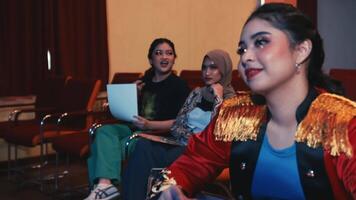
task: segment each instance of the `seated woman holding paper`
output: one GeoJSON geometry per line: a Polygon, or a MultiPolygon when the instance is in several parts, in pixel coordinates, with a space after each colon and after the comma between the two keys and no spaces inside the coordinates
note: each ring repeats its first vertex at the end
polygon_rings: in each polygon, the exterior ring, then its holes
{"type": "Polygon", "coordinates": [[[166,167],[182,154],[191,135],[201,132],[215,115],[217,107],[220,105],[223,99],[235,96],[235,92],[231,85],[232,73],[232,63],[228,53],[221,50],[213,50],[205,54],[202,65],[202,76],[205,86],[201,88],[197,88],[191,92],[184,105],[181,109],[176,120],[171,129],[171,135],[178,145],[166,144],[165,141],[160,142],[144,139],[138,141],[134,151],[130,155],[127,167],[125,167],[122,183],[124,199],[145,199],[147,187],[147,179],[150,174],[151,168],[159,168],[166,167]]]}
{"type": "MultiPolygon", "coordinates": [[[[189,89],[186,83],[173,73],[172,70],[176,57],[176,53],[174,45],[170,40],[163,38],[158,38],[152,42],[148,53],[148,57],[151,67],[145,74],[142,80],[136,81],[139,94],[139,112],[140,116],[136,116],[130,127],[123,124],[106,125],[99,128],[96,133],[96,137],[90,147],[91,153],[87,161],[88,165],[89,180],[93,189],[90,194],[86,199],[88,200],[95,199],[111,199],[116,197],[120,194],[117,189],[113,184],[120,182],[121,166],[126,140],[132,135],[134,131],[143,130],[169,130],[173,123],[180,109],[189,93],[189,89]]],[[[133,148],[134,142],[131,146],[133,148]]]]}

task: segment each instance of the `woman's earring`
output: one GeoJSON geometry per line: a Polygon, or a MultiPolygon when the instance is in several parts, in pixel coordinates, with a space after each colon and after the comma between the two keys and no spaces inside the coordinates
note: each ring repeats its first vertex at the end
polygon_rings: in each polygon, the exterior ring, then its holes
{"type": "Polygon", "coordinates": [[[295,68],[296,66],[297,71],[299,71],[301,66],[301,63],[295,63],[295,68]]]}

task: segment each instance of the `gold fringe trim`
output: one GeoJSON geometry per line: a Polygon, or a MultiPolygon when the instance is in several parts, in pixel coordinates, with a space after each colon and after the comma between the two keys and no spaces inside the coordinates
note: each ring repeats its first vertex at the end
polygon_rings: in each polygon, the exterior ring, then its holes
{"type": "MultiPolygon", "coordinates": [[[[343,97],[336,95],[327,93],[323,93],[318,96],[311,105],[307,115],[298,126],[295,138],[296,142],[305,142],[309,147],[314,148],[321,146],[326,150],[328,150],[332,156],[337,156],[343,153],[352,158],[353,152],[348,136],[348,126],[350,122],[356,115],[356,103],[343,97]]],[[[266,106],[256,105],[251,101],[250,93],[239,93],[236,97],[225,100],[221,106],[216,123],[214,131],[215,139],[219,141],[237,141],[256,140],[258,132],[266,113],[266,106]]]]}
{"type": "Polygon", "coordinates": [[[353,155],[352,148],[348,136],[348,127],[349,123],[356,115],[356,103],[343,97],[336,95],[327,93],[323,93],[317,97],[310,107],[307,115],[299,125],[297,129],[296,138],[296,142],[305,142],[310,147],[315,148],[322,145],[324,149],[329,150],[332,156],[337,156],[344,152],[349,157],[353,155]]]}
{"type": "Polygon", "coordinates": [[[265,115],[265,106],[254,105],[250,97],[250,93],[244,92],[239,92],[236,97],[225,100],[221,106],[216,123],[214,130],[215,139],[219,141],[231,141],[235,140],[241,141],[245,141],[249,139],[253,140],[257,140],[257,135],[263,119],[265,115]]]}

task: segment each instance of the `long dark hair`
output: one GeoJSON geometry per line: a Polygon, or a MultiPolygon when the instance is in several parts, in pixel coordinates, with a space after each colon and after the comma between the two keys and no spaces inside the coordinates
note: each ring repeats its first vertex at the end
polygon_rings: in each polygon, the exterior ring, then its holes
{"type": "MultiPolygon", "coordinates": [[[[165,43],[166,43],[172,48],[174,57],[176,58],[177,56],[174,43],[170,40],[166,38],[156,38],[151,44],[149,48],[148,55],[147,54],[148,59],[152,59],[154,52],[155,48],[159,45],[165,43]]],[[[154,75],[154,69],[152,65],[148,70],[146,70],[142,79],[145,80],[152,80],[152,79],[154,75]]]]}
{"type": "Polygon", "coordinates": [[[299,44],[308,39],[312,42],[312,49],[310,54],[306,61],[309,61],[308,68],[308,80],[310,85],[315,87],[322,88],[332,93],[343,94],[343,90],[339,81],[334,80],[322,72],[322,68],[325,56],[322,39],[317,29],[308,16],[303,13],[292,5],[283,3],[268,3],[258,8],[250,15],[245,24],[245,25],[253,19],[258,18],[267,21],[274,27],[286,33],[292,46],[299,44]]]}

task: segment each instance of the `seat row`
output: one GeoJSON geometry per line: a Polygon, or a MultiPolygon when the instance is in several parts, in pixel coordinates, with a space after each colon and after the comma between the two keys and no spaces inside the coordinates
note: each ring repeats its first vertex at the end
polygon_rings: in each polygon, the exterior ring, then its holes
{"type": "Polygon", "coordinates": [[[48,153],[48,144],[61,135],[73,134],[81,131],[83,132],[87,131],[89,126],[93,123],[93,118],[86,114],[92,112],[93,107],[101,87],[101,80],[80,80],[69,77],[54,77],[43,81],[37,91],[35,104],[33,109],[20,109],[12,111],[9,116],[9,121],[0,123],[0,137],[6,141],[8,145],[8,177],[15,175],[24,170],[21,166],[18,166],[18,146],[33,147],[40,146],[39,164],[37,165],[38,171],[38,175],[30,181],[40,185],[42,190],[42,183],[44,176],[42,169],[47,163],[46,156],[48,153]],[[34,119],[22,120],[18,119],[23,113],[35,113],[34,119]]]}
{"type": "MultiPolygon", "coordinates": [[[[8,172],[10,177],[13,168],[17,168],[16,164],[17,160],[17,148],[19,145],[29,147],[40,146],[40,166],[46,165],[47,144],[51,144],[57,155],[56,163],[58,164],[58,154],[67,154],[85,159],[90,151],[89,147],[90,142],[95,134],[95,130],[102,125],[103,118],[107,123],[118,122],[106,112],[93,112],[93,106],[101,87],[101,80],[77,80],[70,77],[56,77],[56,78],[45,80],[42,87],[38,92],[34,110],[16,110],[11,113],[9,117],[9,121],[0,125],[0,137],[4,139],[8,144],[8,172]],[[18,119],[21,113],[35,112],[35,119],[24,121],[19,121],[18,119]],[[15,148],[13,156],[11,147],[15,148]]],[[[331,69],[330,75],[341,82],[345,89],[346,95],[354,101],[356,98],[356,94],[354,89],[356,74],[356,70],[348,69],[331,69]]],[[[186,81],[191,89],[204,85],[201,79],[201,70],[181,70],[179,76],[186,81]]],[[[113,78],[112,83],[130,83],[141,77],[143,73],[116,73],[113,78]]],[[[248,88],[239,76],[237,70],[234,70],[232,84],[236,90],[248,90],[248,88]]],[[[39,174],[37,180],[42,190],[42,181],[44,177],[40,167],[39,174]]],[[[228,169],[219,178],[225,182],[229,179],[228,169]]]]}
{"type": "MultiPolygon", "coordinates": [[[[74,155],[84,158],[90,152],[89,146],[90,142],[86,143],[95,137],[95,130],[103,125],[100,123],[96,123],[92,125],[90,131],[89,129],[90,136],[85,133],[79,134],[75,136],[64,136],[59,140],[53,144],[54,149],[59,152],[64,153],[68,153],[69,148],[65,148],[70,140],[71,140],[81,144],[81,149],[78,145],[76,150],[71,150],[69,154],[74,155]]],[[[330,73],[333,78],[338,79],[345,88],[346,94],[355,101],[355,97],[352,88],[355,84],[356,70],[333,69],[330,73]]],[[[197,87],[205,85],[201,80],[201,71],[197,70],[184,70],[180,72],[179,76],[186,81],[191,89],[197,87]]],[[[229,192],[229,169],[227,168],[219,175],[213,185],[220,187],[219,191],[229,198],[233,198],[229,192]]],[[[248,90],[248,88],[239,76],[238,71],[234,69],[233,74],[233,78],[232,82],[233,86],[236,90],[248,90]]],[[[137,77],[132,78],[132,74],[121,74],[121,82],[120,79],[120,72],[114,75],[113,83],[118,83],[131,82],[137,79],[141,74],[137,73],[135,74],[137,77]]],[[[135,135],[136,137],[140,135],[135,135]]]]}

